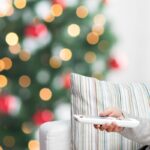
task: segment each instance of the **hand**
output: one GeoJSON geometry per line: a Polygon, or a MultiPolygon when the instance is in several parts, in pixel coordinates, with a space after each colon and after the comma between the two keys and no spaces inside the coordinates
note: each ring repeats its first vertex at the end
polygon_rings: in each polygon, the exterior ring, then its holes
{"type": "MultiPolygon", "coordinates": [[[[94,125],[95,128],[101,130],[101,131],[114,132],[119,132],[123,130],[123,127],[119,127],[118,125],[113,122],[114,123],[109,124],[99,125],[94,125]]],[[[109,108],[100,113],[100,116],[106,117],[107,116],[111,117],[115,117],[119,119],[123,119],[124,117],[122,113],[119,109],[115,108],[109,108]]]]}

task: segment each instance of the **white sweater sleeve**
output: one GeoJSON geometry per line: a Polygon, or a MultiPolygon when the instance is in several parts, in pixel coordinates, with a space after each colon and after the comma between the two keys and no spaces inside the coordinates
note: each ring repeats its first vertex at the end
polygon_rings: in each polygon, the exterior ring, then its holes
{"type": "Polygon", "coordinates": [[[150,145],[150,119],[139,118],[134,116],[129,115],[125,113],[124,112],[125,117],[135,118],[136,119],[140,121],[140,123],[137,127],[133,128],[124,128],[123,131],[120,132],[121,135],[136,142],[140,144],[149,145],[150,145]]]}

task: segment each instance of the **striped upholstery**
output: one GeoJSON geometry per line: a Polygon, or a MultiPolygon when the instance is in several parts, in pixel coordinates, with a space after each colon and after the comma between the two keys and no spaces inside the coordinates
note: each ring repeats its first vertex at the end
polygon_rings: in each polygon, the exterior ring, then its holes
{"type": "MultiPolygon", "coordinates": [[[[72,100],[72,115],[74,114],[93,115],[97,115],[107,107],[118,107],[124,111],[140,117],[147,117],[150,113],[149,103],[150,101],[150,85],[141,83],[137,83],[123,84],[112,83],[108,81],[100,81],[93,78],[83,76],[76,74],[72,74],[71,79],[72,86],[71,90],[72,100]]],[[[94,129],[92,125],[83,124],[76,122],[72,117],[72,144],[73,150],[133,150],[137,149],[140,145],[129,140],[116,133],[110,133],[98,131],[94,129]]]]}

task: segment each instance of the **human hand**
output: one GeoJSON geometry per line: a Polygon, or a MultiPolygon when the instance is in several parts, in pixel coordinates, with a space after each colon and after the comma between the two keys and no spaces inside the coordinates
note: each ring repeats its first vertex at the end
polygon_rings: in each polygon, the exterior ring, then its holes
{"type": "MultiPolygon", "coordinates": [[[[95,128],[101,130],[101,131],[114,132],[119,132],[123,130],[123,127],[120,127],[115,123],[114,122],[110,124],[98,125],[94,125],[95,128]]],[[[110,117],[115,117],[119,119],[123,119],[124,117],[121,111],[117,108],[116,108],[112,107],[114,108],[109,108],[100,113],[100,116],[107,117],[107,116],[110,117]]]]}

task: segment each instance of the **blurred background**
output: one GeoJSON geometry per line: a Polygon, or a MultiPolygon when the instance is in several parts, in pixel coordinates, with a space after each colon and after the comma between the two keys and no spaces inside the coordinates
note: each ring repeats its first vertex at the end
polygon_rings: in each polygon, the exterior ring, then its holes
{"type": "Polygon", "coordinates": [[[39,150],[38,133],[38,129],[41,124],[48,121],[70,119],[70,74],[73,72],[88,76],[91,76],[101,80],[111,80],[117,82],[140,81],[148,82],[150,73],[149,68],[149,49],[150,45],[148,40],[150,35],[149,27],[150,23],[149,14],[150,1],[144,0],[144,4],[142,0],[121,0],[123,1],[115,0],[63,0],[0,0],[0,90],[0,150],[39,150]]]}
{"type": "Polygon", "coordinates": [[[130,82],[135,81],[145,82],[149,82],[150,72],[149,66],[150,62],[150,41],[149,43],[150,35],[150,15],[149,17],[150,11],[150,2],[149,0],[145,0],[144,2],[141,0],[131,0],[133,1],[125,0],[120,1],[118,0],[110,0],[107,8],[107,12],[109,20],[111,20],[112,24],[113,31],[117,34],[117,38],[118,40],[114,48],[113,49],[113,53],[118,55],[119,54],[124,55],[124,67],[118,72],[113,72],[109,75],[109,79],[121,82],[125,82],[130,81],[130,82]]]}

